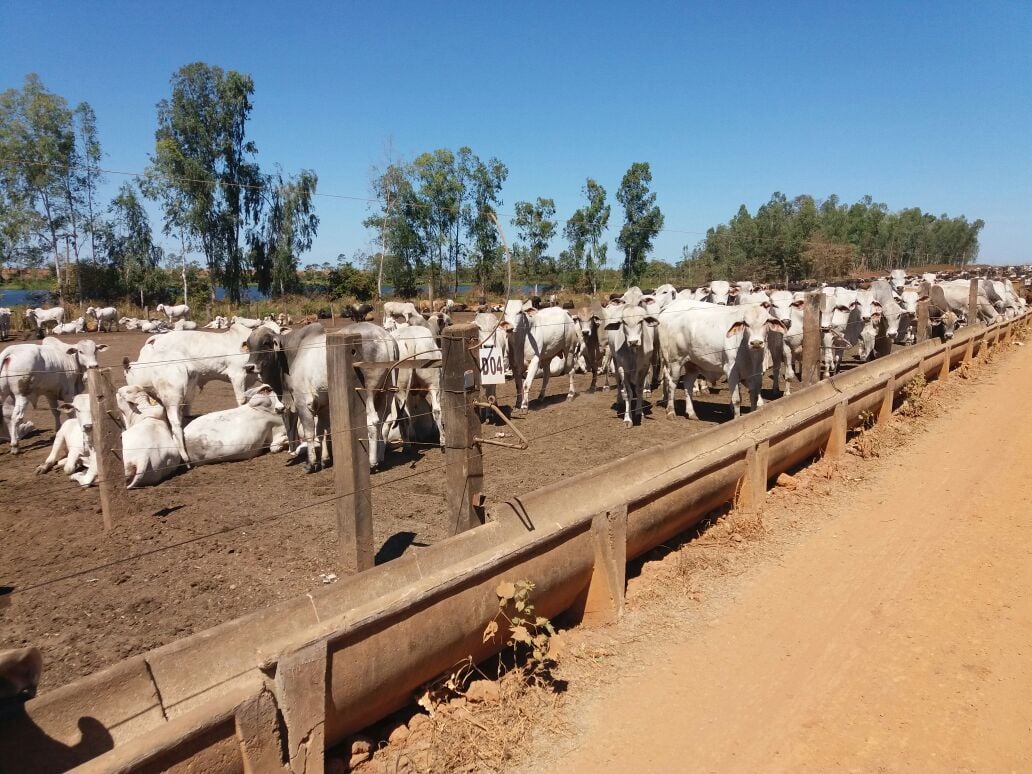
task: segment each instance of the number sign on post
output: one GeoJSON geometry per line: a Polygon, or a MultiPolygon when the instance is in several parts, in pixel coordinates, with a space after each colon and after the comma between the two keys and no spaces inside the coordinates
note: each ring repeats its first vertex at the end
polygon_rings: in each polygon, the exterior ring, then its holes
{"type": "Polygon", "coordinates": [[[480,348],[481,384],[504,384],[505,380],[503,360],[501,347],[496,345],[497,339],[497,330],[492,336],[484,341],[480,348]]]}

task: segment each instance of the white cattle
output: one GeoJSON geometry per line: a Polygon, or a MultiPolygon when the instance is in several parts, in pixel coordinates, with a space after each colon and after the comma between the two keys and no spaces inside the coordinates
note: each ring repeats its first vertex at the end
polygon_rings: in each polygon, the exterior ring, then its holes
{"type": "Polygon", "coordinates": [[[710,282],[706,289],[708,291],[705,297],[701,299],[719,305],[728,305],[731,301],[730,297],[731,293],[731,286],[730,282],[721,280],[715,280],[710,282]]]}
{"type": "Polygon", "coordinates": [[[105,330],[104,325],[107,325],[106,331],[109,333],[113,324],[117,330],[119,319],[118,310],[114,307],[106,307],[102,308],[89,306],[84,314],[88,317],[92,317],[96,320],[98,332],[105,330]]]}
{"type": "Polygon", "coordinates": [[[160,314],[162,313],[166,315],[170,324],[176,320],[187,317],[190,311],[190,307],[187,304],[173,305],[158,304],[155,311],[160,314]]]}
{"type": "Polygon", "coordinates": [[[783,332],[776,329],[768,329],[768,349],[771,357],[773,369],[773,385],[775,393],[780,393],[780,379],[783,375],[786,395],[790,394],[790,383],[795,377],[793,364],[794,358],[801,358],[802,352],[803,325],[805,298],[796,299],[792,292],[779,290],[770,292],[771,307],[769,312],[772,317],[781,321],[787,330],[783,332]]]}
{"type": "Polygon", "coordinates": [[[891,353],[891,346],[898,336],[900,323],[903,311],[895,298],[892,286],[885,280],[877,280],[870,284],[875,301],[880,305],[881,316],[878,322],[875,340],[874,354],[878,357],[891,353]]]}
{"type": "Polygon", "coordinates": [[[609,348],[619,377],[624,403],[624,423],[627,428],[633,425],[632,413],[643,417],[645,380],[653,361],[653,353],[656,343],[653,329],[660,324],[658,318],[638,305],[624,304],[608,317],[605,326],[609,348]]]}
{"type": "Polygon", "coordinates": [[[55,432],[60,429],[59,401],[69,402],[83,390],[83,374],[86,368],[97,366],[96,354],[107,349],[107,345],[98,345],[90,339],[81,340],[72,346],[52,337],[46,337],[41,344],[18,344],[10,346],[0,352],[0,403],[13,399],[14,407],[7,422],[12,454],[18,454],[19,430],[23,423],[26,409],[31,404],[34,408],[40,396],[47,398],[55,423],[55,432]]]}
{"type": "Polygon", "coordinates": [[[58,324],[54,326],[52,331],[53,335],[65,335],[80,334],[85,331],[85,317],[80,317],[67,323],[58,324]]]}
{"type": "Polygon", "coordinates": [[[654,304],[657,311],[661,311],[665,306],[678,297],[678,291],[672,284],[663,284],[656,288],[652,294],[654,304]]]}
{"type": "Polygon", "coordinates": [[[25,318],[33,330],[42,330],[46,332],[48,328],[62,324],[65,316],[65,311],[63,307],[58,306],[50,309],[36,308],[27,310],[25,314],[25,318]]]}
{"type": "Polygon", "coordinates": [[[116,395],[126,428],[121,435],[124,474],[127,488],[131,489],[156,484],[168,477],[182,464],[181,456],[167,420],[166,409],[143,388],[137,385],[128,385],[118,389],[116,395]]]}
{"type": "Polygon", "coordinates": [[[596,390],[598,372],[603,360],[603,351],[607,345],[607,338],[600,333],[602,321],[605,317],[605,311],[595,301],[590,308],[581,308],[576,314],[572,316],[577,326],[581,337],[578,361],[578,366],[591,375],[591,381],[587,392],[592,392],[596,390]]]}
{"type": "MultiPolygon", "coordinates": [[[[229,321],[231,326],[235,324],[246,327],[253,330],[259,327],[263,324],[263,320],[255,318],[250,318],[239,316],[232,316],[229,321]]],[[[271,316],[268,321],[271,322],[271,316]]]]}
{"type": "MultiPolygon", "coordinates": [[[[361,369],[355,373],[364,389],[360,393],[366,409],[368,447],[370,466],[373,470],[385,461],[386,441],[392,429],[391,409],[393,401],[392,391],[396,384],[396,370],[391,364],[376,368],[361,369]]],[[[349,327],[347,332],[360,334],[363,340],[356,348],[356,361],[394,364],[398,359],[398,345],[385,329],[373,323],[361,322],[349,327]]]]}
{"type": "Polygon", "coordinates": [[[668,416],[674,416],[674,397],[677,384],[683,379],[688,418],[697,418],[691,399],[691,389],[697,375],[701,375],[713,385],[722,376],[728,380],[733,414],[737,417],[740,413],[740,383],[744,381],[750,390],[751,404],[754,410],[763,403],[760,393],[766,350],[767,332],[773,329],[788,332],[782,321],[770,317],[768,309],[760,305],[731,306],[677,299],[660,313],[659,336],[663,364],[668,416]]]}
{"type": "Polygon", "coordinates": [[[509,359],[516,384],[517,410],[528,410],[530,386],[540,366],[542,373],[542,385],[538,400],[542,400],[545,395],[550,375],[549,367],[552,358],[561,356],[566,360],[565,369],[569,376],[568,400],[575,396],[574,371],[573,367],[580,337],[575,323],[566,310],[556,307],[550,307],[539,311],[534,309],[530,303],[511,300],[506,303],[503,319],[499,326],[507,332],[509,359]]]}
{"type": "Polygon", "coordinates": [[[139,330],[145,333],[158,334],[167,332],[170,330],[166,321],[162,320],[153,321],[144,319],[125,317],[119,319],[119,324],[129,330],[139,330]]]}
{"type": "Polygon", "coordinates": [[[190,462],[183,436],[183,417],[188,414],[190,403],[198,390],[212,380],[227,380],[232,385],[238,405],[244,402],[245,390],[250,377],[245,357],[241,352],[241,345],[252,331],[248,328],[236,325],[225,333],[212,333],[199,331],[172,331],[159,336],[151,336],[143,346],[136,362],[124,362],[127,384],[136,384],[149,389],[165,407],[171,427],[184,461],[190,462]]]}
{"type": "Polygon", "coordinates": [[[407,322],[411,316],[420,314],[415,305],[411,302],[402,302],[388,301],[383,304],[383,326],[387,328],[401,322],[407,322]]]}
{"type": "Polygon", "coordinates": [[[185,427],[185,440],[190,463],[196,465],[245,460],[258,456],[267,449],[271,452],[278,452],[287,447],[287,440],[281,416],[284,406],[270,386],[261,384],[247,391],[243,404],[234,408],[205,414],[193,420],[185,427]]]}
{"type": "Polygon", "coordinates": [[[0,307],[0,341],[4,341],[8,339],[10,335],[11,323],[11,310],[5,307],[0,307]]]}
{"type": "Polygon", "coordinates": [[[50,453],[46,459],[36,470],[36,474],[45,474],[57,466],[61,466],[65,474],[71,477],[85,487],[91,486],[97,476],[97,467],[92,440],[92,413],[89,394],[83,393],[75,396],[71,402],[63,402],[58,406],[62,412],[69,415],[55,435],[50,453]],[[75,473],[81,468],[86,468],[84,473],[75,473]]]}
{"type": "Polygon", "coordinates": [[[173,330],[178,331],[190,331],[198,329],[198,325],[195,321],[183,320],[178,320],[173,326],[173,330]]]}
{"type": "Polygon", "coordinates": [[[906,272],[902,269],[895,269],[890,271],[889,282],[893,290],[897,292],[901,292],[906,283],[906,272]]]}
{"type": "MultiPolygon", "coordinates": [[[[441,396],[441,368],[400,368],[397,375],[397,405],[406,411],[408,420],[402,424],[402,438],[409,443],[413,438],[412,419],[422,412],[420,408],[424,403],[416,392],[425,391],[433,420],[438,430],[441,448],[445,446],[445,429],[442,423],[441,396]]],[[[423,326],[403,324],[393,334],[399,349],[399,360],[439,359],[443,356],[431,330],[423,326]]]]}
{"type": "MultiPolygon", "coordinates": [[[[970,281],[965,279],[959,279],[938,284],[937,286],[942,288],[945,301],[954,312],[967,324],[972,324],[978,320],[969,320],[968,310],[970,287],[970,281]]],[[[988,325],[996,322],[999,316],[992,302],[987,296],[980,282],[976,294],[977,318],[988,325]]]]}
{"type": "Polygon", "coordinates": [[[225,317],[220,315],[213,318],[204,328],[209,329],[223,329],[229,327],[229,320],[225,317]]]}

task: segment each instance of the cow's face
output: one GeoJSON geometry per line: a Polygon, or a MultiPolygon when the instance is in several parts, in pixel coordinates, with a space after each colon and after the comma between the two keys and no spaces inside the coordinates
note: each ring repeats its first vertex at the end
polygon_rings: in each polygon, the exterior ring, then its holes
{"type": "Polygon", "coordinates": [[[712,281],[708,287],[708,292],[711,302],[722,305],[726,305],[729,303],[731,291],[730,283],[726,281],[712,281]]]}
{"type": "Polygon", "coordinates": [[[98,362],[96,357],[97,353],[104,351],[108,348],[105,344],[98,345],[91,340],[87,339],[79,342],[65,350],[67,355],[74,356],[81,370],[98,367],[98,362]]]}
{"type": "Polygon", "coordinates": [[[88,394],[79,394],[74,397],[72,403],[64,402],[60,402],[59,407],[60,411],[76,418],[84,431],[89,432],[92,430],[93,420],[92,410],[88,394]]]}
{"type": "Polygon", "coordinates": [[[744,306],[743,319],[736,321],[729,329],[726,335],[729,338],[741,333],[751,350],[762,350],[766,345],[766,337],[768,330],[772,330],[787,333],[787,327],[779,320],[769,317],[769,303],[765,305],[759,304],[744,306]]]}
{"type": "Polygon", "coordinates": [[[284,406],[274,391],[272,387],[267,384],[261,384],[245,392],[245,404],[253,408],[277,414],[281,414],[284,410],[284,406]]]}
{"type": "Polygon", "coordinates": [[[648,313],[642,307],[635,305],[624,305],[619,315],[607,322],[605,326],[607,330],[623,330],[625,345],[633,349],[640,348],[647,329],[656,327],[659,323],[658,318],[648,313]]]}

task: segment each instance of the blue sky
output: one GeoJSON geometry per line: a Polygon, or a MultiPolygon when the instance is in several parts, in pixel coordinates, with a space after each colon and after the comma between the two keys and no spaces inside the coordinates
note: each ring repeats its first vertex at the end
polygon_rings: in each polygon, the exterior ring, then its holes
{"type": "MultiPolygon", "coordinates": [[[[263,168],[316,169],[321,193],[369,197],[371,167],[384,163],[388,150],[405,159],[435,148],[468,145],[483,158],[498,156],[510,169],[501,212],[511,214],[515,200],[554,197],[562,221],[580,204],[584,179],[593,176],[613,195],[625,170],[633,161],[649,161],[667,229],[657,237],[655,257],[670,260],[745,203],[752,211],[775,191],[856,200],[866,193],[896,209],[907,206],[983,220],[982,261],[1032,262],[1032,2],[827,3],[518,3],[290,3],[255,2],[9,3],[0,30],[0,89],[19,85],[30,70],[73,104],[84,99],[95,107],[108,169],[142,171],[153,145],[157,101],[169,94],[169,77],[180,65],[198,60],[249,73],[257,85],[250,128],[263,168]]],[[[362,201],[319,198],[322,226],[310,261],[376,248],[361,223],[369,208],[362,201]]],[[[620,228],[615,198],[609,237],[620,228]]],[[[108,195],[123,180],[109,174],[108,195]]]]}

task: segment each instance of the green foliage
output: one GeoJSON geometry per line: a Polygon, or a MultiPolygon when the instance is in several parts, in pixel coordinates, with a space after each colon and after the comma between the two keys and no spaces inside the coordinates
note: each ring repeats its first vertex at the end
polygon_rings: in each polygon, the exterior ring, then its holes
{"type": "Polygon", "coordinates": [[[371,273],[361,270],[350,263],[341,262],[327,273],[326,280],[329,295],[334,298],[354,298],[360,301],[366,301],[376,296],[376,279],[371,273]]]}
{"type": "Polygon", "coordinates": [[[239,302],[245,282],[246,265],[241,239],[246,228],[259,222],[262,182],[257,164],[252,159],[258,149],[245,135],[255,85],[249,76],[199,62],[181,67],[173,76],[171,98],[159,102],[155,152],[152,158],[152,194],[163,201],[166,213],[172,223],[197,239],[205,256],[211,277],[226,289],[231,300],[239,302]]]}
{"type": "Polygon", "coordinates": [[[547,683],[551,682],[550,669],[555,664],[549,653],[550,639],[556,632],[550,620],[536,613],[530,594],[536,586],[530,580],[519,580],[515,582],[501,582],[496,589],[499,602],[499,613],[488,624],[483,634],[484,643],[496,639],[501,633],[499,624],[503,623],[508,632],[505,643],[511,650],[515,663],[522,663],[522,672],[525,680],[547,683]]]}
{"type": "Polygon", "coordinates": [[[867,195],[852,205],[843,204],[834,194],[819,203],[806,194],[790,201],[778,191],[752,215],[743,204],[731,220],[708,230],[705,239],[693,249],[685,248],[684,268],[690,268],[697,284],[715,278],[793,281],[804,279],[830,280],[858,271],[878,271],[923,264],[966,265],[978,255],[978,235],[984,224],[980,219],[969,223],[965,217],[933,216],[913,207],[893,213],[867,195]]]}
{"type": "Polygon", "coordinates": [[[93,111],[86,102],[72,110],[64,97],[48,91],[36,74],[28,74],[21,89],[9,89],[0,95],[0,157],[23,161],[0,165],[0,260],[10,257],[16,265],[25,268],[39,266],[47,253],[53,258],[59,293],[69,286],[62,275],[63,255],[67,252],[79,260],[83,239],[92,233],[96,225],[92,205],[97,180],[96,167],[100,154],[93,111]]]}
{"type": "Polygon", "coordinates": [[[395,294],[407,297],[416,296],[417,277],[425,269],[428,250],[423,238],[425,232],[421,227],[421,219],[424,214],[419,204],[412,180],[415,171],[409,166],[395,163],[388,166],[383,173],[376,176],[373,183],[380,211],[366,219],[363,223],[366,227],[376,229],[380,238],[383,263],[383,276],[393,287],[395,294]]]}
{"type": "Polygon", "coordinates": [[[258,288],[264,293],[281,295],[299,292],[301,285],[298,273],[299,255],[310,249],[318,230],[319,218],[314,214],[313,199],[317,184],[317,176],[312,170],[303,170],[296,178],[284,179],[281,171],[266,178],[262,193],[265,206],[263,222],[249,233],[250,258],[258,288]]]}
{"type": "Polygon", "coordinates": [[[594,180],[589,177],[583,190],[588,204],[574,212],[564,228],[564,234],[571,246],[561,261],[567,273],[583,269],[583,276],[592,289],[592,293],[597,292],[599,276],[606,264],[608,246],[603,240],[602,236],[607,227],[611,209],[606,202],[606,190],[594,180]]]}
{"type": "Polygon", "coordinates": [[[637,284],[643,274],[647,257],[653,246],[653,240],[662,228],[664,219],[660,209],[655,205],[656,195],[648,189],[653,179],[648,162],[636,162],[626,171],[616,195],[617,201],[623,206],[625,221],[617,240],[618,246],[624,251],[623,278],[627,284],[637,284]]]}
{"type": "Polygon", "coordinates": [[[515,206],[515,217],[511,220],[517,231],[517,242],[514,246],[513,253],[523,277],[527,279],[538,278],[555,271],[554,262],[549,260],[544,254],[556,232],[556,223],[554,219],[556,211],[554,199],[538,197],[535,203],[523,201],[517,202],[515,206]]]}

